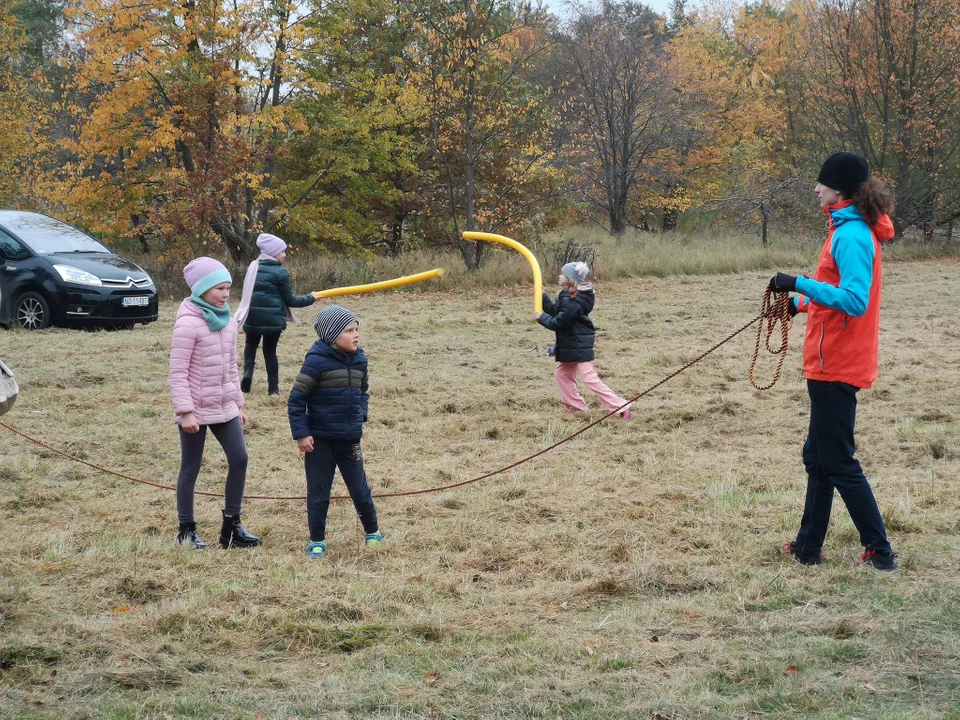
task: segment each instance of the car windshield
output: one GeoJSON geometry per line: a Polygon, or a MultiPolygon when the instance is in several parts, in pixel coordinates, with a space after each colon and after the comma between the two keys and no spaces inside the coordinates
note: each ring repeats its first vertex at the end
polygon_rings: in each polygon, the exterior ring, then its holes
{"type": "Polygon", "coordinates": [[[0,212],[0,225],[17,236],[38,254],[67,253],[111,253],[109,249],[93,238],[72,226],[50,217],[38,214],[17,212],[0,212]]]}

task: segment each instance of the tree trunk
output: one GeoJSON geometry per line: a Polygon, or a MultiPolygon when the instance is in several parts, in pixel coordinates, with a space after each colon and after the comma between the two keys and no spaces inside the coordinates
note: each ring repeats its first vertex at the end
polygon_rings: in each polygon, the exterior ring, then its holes
{"type": "Polygon", "coordinates": [[[627,226],[627,197],[618,193],[614,199],[609,210],[610,228],[610,234],[618,237],[625,234],[627,226]]]}
{"type": "Polygon", "coordinates": [[[217,219],[210,222],[211,228],[221,239],[230,256],[234,263],[240,266],[253,260],[260,252],[254,252],[255,245],[241,228],[231,221],[217,219]]]}
{"type": "Polygon", "coordinates": [[[664,211],[662,222],[662,232],[668,232],[676,230],[677,227],[679,214],[676,210],[672,209],[664,211]]]}
{"type": "Polygon", "coordinates": [[[138,212],[131,215],[131,222],[136,232],[137,237],[143,252],[150,254],[151,250],[148,243],[142,228],[141,216],[138,212]]]}
{"type": "Polygon", "coordinates": [[[762,245],[763,249],[768,247],[768,214],[765,207],[761,206],[760,210],[762,219],[761,231],[762,245]]]}
{"type": "MultiPolygon", "coordinates": [[[[474,109],[472,100],[475,96],[475,77],[472,71],[469,71],[466,95],[468,99],[465,109],[465,157],[464,218],[467,231],[476,231],[475,208],[475,176],[476,154],[474,133],[475,127],[474,109]]],[[[482,257],[482,242],[465,243],[461,240],[460,245],[467,269],[474,272],[479,269],[482,257]]],[[[473,3],[468,0],[465,4],[466,8],[466,33],[469,38],[473,37],[474,12],[473,3]]]]}

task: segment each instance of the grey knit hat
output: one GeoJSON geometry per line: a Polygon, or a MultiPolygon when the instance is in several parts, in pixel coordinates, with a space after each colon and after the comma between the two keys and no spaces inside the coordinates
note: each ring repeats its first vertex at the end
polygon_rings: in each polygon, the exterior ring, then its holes
{"type": "Polygon", "coordinates": [[[357,315],[341,306],[334,304],[323,308],[318,314],[313,325],[320,340],[331,345],[344,330],[349,325],[353,322],[360,323],[357,315]]]}
{"type": "Polygon", "coordinates": [[[561,273],[578,286],[586,282],[586,279],[590,271],[586,263],[579,261],[567,263],[561,267],[561,273]]]}

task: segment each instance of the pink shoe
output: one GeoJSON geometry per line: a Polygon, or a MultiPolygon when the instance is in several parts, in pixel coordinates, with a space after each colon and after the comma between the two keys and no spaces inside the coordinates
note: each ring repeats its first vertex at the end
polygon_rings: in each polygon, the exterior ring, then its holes
{"type": "Polygon", "coordinates": [[[628,408],[619,413],[619,416],[624,420],[630,420],[632,415],[630,409],[628,408]]]}

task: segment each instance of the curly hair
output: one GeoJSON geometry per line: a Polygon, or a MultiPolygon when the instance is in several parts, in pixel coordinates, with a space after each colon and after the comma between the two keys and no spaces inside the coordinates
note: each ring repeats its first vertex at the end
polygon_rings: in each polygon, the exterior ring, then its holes
{"type": "Polygon", "coordinates": [[[881,214],[889,214],[893,212],[894,206],[894,198],[892,192],[887,184],[875,176],[870,176],[867,181],[861,184],[851,199],[854,205],[860,212],[869,225],[875,225],[881,214]]]}

